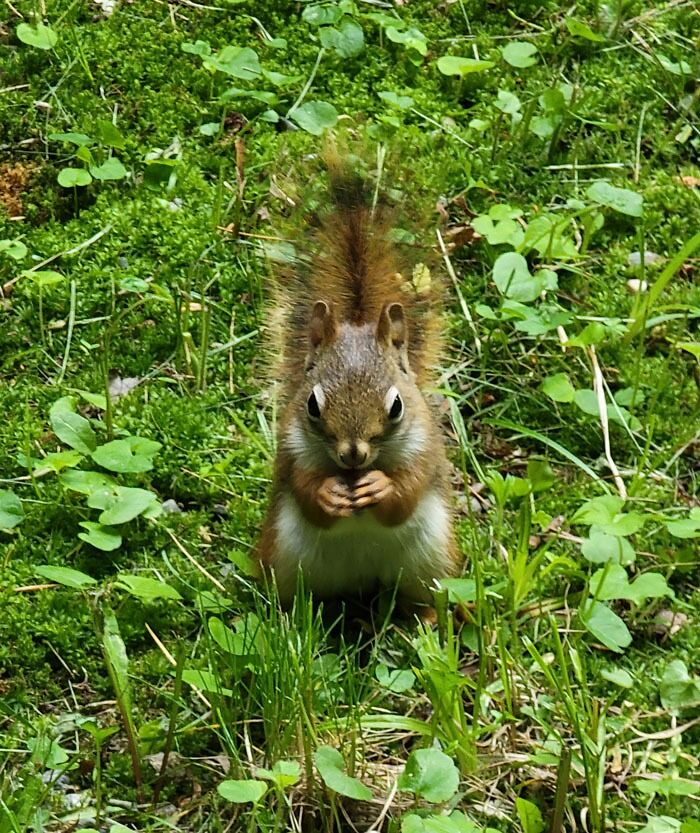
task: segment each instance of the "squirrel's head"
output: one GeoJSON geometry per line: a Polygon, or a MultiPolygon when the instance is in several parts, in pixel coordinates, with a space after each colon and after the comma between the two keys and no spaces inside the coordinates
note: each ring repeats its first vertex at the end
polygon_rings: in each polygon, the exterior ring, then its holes
{"type": "Polygon", "coordinates": [[[314,305],[308,331],[309,342],[306,366],[306,386],[297,393],[297,418],[290,440],[292,447],[312,464],[328,463],[328,457],[341,469],[359,470],[378,465],[400,466],[409,464],[424,445],[425,404],[408,362],[408,328],[402,304],[396,302],[385,304],[376,322],[357,324],[336,322],[332,309],[322,300],[314,305]]]}

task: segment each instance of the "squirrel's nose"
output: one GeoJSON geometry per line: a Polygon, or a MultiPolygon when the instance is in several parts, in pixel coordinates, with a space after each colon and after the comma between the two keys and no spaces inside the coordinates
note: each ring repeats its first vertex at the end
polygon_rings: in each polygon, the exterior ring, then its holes
{"type": "Polygon", "coordinates": [[[338,455],[342,463],[350,468],[359,468],[363,466],[369,458],[370,450],[368,442],[361,441],[345,442],[341,443],[338,450],[338,455]]]}

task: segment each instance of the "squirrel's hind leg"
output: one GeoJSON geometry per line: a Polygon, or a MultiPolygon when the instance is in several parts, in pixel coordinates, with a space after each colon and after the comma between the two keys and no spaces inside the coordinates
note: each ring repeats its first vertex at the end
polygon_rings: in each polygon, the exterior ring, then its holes
{"type": "Polygon", "coordinates": [[[293,562],[279,558],[278,545],[278,534],[269,514],[264,523],[260,538],[257,545],[255,554],[259,563],[261,576],[270,588],[275,588],[277,597],[283,609],[289,609],[292,605],[297,585],[297,562],[293,562]]]}

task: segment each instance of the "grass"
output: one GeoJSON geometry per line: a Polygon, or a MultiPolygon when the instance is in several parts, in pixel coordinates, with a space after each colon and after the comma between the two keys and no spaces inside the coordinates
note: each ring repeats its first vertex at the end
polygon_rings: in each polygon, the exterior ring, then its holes
{"type": "Polygon", "coordinates": [[[699,17],[691,3],[451,4],[290,3],[130,4],[31,3],[19,0],[0,23],[0,408],[0,833],[67,828],[287,831],[628,831],[692,833],[697,830],[700,740],[700,643],[697,636],[699,359],[697,52],[699,17]],[[436,395],[450,440],[464,573],[437,594],[438,626],[434,630],[390,617],[391,597],[368,610],[338,603],[319,611],[303,600],[288,616],[252,577],[249,553],[261,523],[272,459],[274,415],[260,355],[270,269],[304,230],[288,209],[307,179],[306,205],[317,199],[315,162],[323,131],[336,125],[358,136],[384,183],[420,220],[405,223],[407,239],[429,251],[431,270],[447,273],[448,347],[436,395]],[[109,500],[97,494],[95,477],[108,475],[109,500]]]}

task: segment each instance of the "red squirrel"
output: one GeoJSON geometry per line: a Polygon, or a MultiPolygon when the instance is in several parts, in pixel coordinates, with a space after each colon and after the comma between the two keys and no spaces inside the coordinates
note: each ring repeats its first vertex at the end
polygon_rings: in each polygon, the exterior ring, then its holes
{"type": "Polygon", "coordinates": [[[282,604],[289,605],[296,591],[298,570],[302,570],[305,587],[321,598],[362,594],[376,589],[397,587],[400,598],[409,605],[430,603],[436,580],[454,574],[457,564],[447,463],[442,432],[424,396],[439,343],[439,324],[431,285],[418,288],[399,273],[399,257],[380,209],[373,209],[372,192],[359,175],[338,159],[329,161],[330,205],[315,236],[315,255],[280,283],[280,298],[275,310],[279,332],[281,412],[272,490],[257,553],[266,571],[274,577],[282,604]]]}

